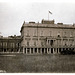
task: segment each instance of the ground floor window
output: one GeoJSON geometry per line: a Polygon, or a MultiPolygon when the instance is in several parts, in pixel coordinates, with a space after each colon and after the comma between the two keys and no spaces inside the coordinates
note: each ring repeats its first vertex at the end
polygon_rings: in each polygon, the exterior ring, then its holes
{"type": "Polygon", "coordinates": [[[38,53],[40,53],[40,50],[42,49],[38,48],[38,53]]]}
{"type": "Polygon", "coordinates": [[[53,48],[51,48],[51,53],[53,53],[53,48]]]}
{"type": "Polygon", "coordinates": [[[37,53],[37,48],[35,48],[35,53],[37,53]]]}
{"type": "Polygon", "coordinates": [[[31,52],[30,51],[30,48],[27,48],[27,53],[31,52]]]}
{"type": "Polygon", "coordinates": [[[31,48],[31,53],[33,53],[33,48],[31,48]]]}

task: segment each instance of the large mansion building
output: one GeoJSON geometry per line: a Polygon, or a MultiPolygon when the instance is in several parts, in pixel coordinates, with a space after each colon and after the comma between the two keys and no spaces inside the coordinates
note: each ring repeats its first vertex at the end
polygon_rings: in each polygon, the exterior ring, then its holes
{"type": "Polygon", "coordinates": [[[75,25],[68,25],[61,23],[59,23],[55,24],[53,19],[52,21],[45,20],[44,19],[40,22],[42,23],[37,23],[33,22],[25,23],[25,20],[21,28],[21,50],[23,50],[23,53],[26,54],[54,54],[59,53],[64,50],[74,50],[75,48],[75,25]]]}
{"type": "Polygon", "coordinates": [[[44,20],[44,19],[40,22],[42,23],[38,23],[32,22],[26,23],[25,20],[22,26],[20,31],[21,33],[21,35],[19,36],[13,35],[15,36],[10,36],[6,37],[0,36],[0,52],[2,53],[6,52],[4,53],[9,53],[9,52],[11,53],[16,52],[21,53],[19,52],[26,54],[59,54],[61,51],[66,50],[75,50],[75,27],[74,23],[73,25],[67,25],[62,23],[58,23],[56,24],[55,25],[54,20],[50,21],[48,20],[44,20]]]}

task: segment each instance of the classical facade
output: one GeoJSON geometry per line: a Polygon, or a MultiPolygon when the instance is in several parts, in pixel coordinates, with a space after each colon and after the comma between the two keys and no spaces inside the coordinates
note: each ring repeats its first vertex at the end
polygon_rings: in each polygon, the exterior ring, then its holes
{"type": "Polygon", "coordinates": [[[37,23],[33,22],[26,23],[24,22],[21,28],[21,50],[23,50],[23,53],[26,54],[54,54],[59,53],[64,50],[74,50],[75,48],[75,25],[67,25],[62,23],[58,23],[56,24],[55,25],[54,20],[50,21],[44,20],[42,20],[41,23],[37,23]]]}
{"type": "Polygon", "coordinates": [[[13,35],[15,36],[10,36],[6,37],[0,36],[0,53],[7,53],[12,52],[10,53],[16,52],[20,52],[20,36],[19,36],[13,35]]]}
{"type": "Polygon", "coordinates": [[[61,23],[59,23],[55,24],[53,19],[52,21],[51,21],[45,20],[44,19],[40,22],[42,23],[37,23],[33,22],[25,23],[25,20],[21,28],[21,36],[15,36],[17,35],[11,36],[6,37],[0,36],[0,53],[10,53],[8,52],[12,53],[15,52],[27,54],[60,54],[61,51],[68,50],[75,50],[75,25],[68,25],[61,23]]]}

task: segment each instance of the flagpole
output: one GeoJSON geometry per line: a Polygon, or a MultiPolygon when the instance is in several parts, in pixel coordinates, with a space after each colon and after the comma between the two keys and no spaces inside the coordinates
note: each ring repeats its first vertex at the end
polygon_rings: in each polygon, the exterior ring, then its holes
{"type": "Polygon", "coordinates": [[[49,11],[48,13],[48,21],[49,19],[49,11]]]}
{"type": "Polygon", "coordinates": [[[49,19],[49,13],[52,14],[52,12],[48,11],[48,21],[49,19]]]}

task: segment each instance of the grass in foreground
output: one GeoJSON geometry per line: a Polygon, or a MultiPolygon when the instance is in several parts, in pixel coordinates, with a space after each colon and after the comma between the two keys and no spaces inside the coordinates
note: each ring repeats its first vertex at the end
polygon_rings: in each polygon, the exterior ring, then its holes
{"type": "Polygon", "coordinates": [[[15,73],[13,72],[19,73],[17,72],[21,73],[24,72],[24,73],[28,72],[35,73],[50,73],[54,72],[59,73],[57,72],[62,73],[60,72],[64,73],[62,72],[67,73],[65,72],[72,73],[73,72],[74,74],[75,70],[75,55],[27,55],[19,54],[15,56],[0,56],[0,70],[4,70],[8,73],[15,73]]]}

